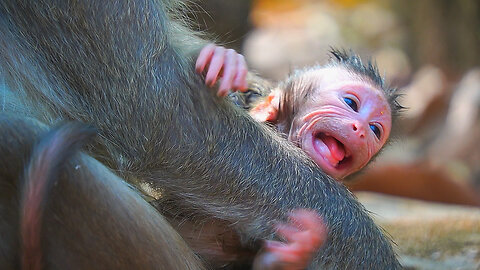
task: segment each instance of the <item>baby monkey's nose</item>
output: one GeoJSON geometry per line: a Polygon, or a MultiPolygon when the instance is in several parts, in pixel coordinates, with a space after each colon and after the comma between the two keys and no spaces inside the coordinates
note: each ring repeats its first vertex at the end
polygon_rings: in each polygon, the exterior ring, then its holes
{"type": "Polygon", "coordinates": [[[355,134],[361,138],[364,138],[365,136],[365,130],[360,122],[356,121],[353,123],[352,124],[352,128],[355,134]]]}

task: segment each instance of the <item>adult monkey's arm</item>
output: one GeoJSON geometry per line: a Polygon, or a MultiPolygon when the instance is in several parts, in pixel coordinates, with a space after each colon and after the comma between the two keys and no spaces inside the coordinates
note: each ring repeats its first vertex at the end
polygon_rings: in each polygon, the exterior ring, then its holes
{"type": "Polygon", "coordinates": [[[97,127],[103,139],[98,143],[105,146],[107,156],[98,156],[125,177],[149,180],[164,190],[165,194],[176,200],[179,210],[189,209],[204,216],[218,218],[230,222],[245,240],[263,239],[271,236],[271,225],[274,220],[283,217],[287,210],[295,208],[311,208],[317,210],[327,223],[329,234],[326,245],[320,250],[311,268],[323,267],[337,269],[396,269],[400,267],[390,244],[368,216],[363,208],[345,188],[324,174],[298,150],[259,125],[226,102],[205,89],[203,83],[194,71],[194,59],[184,56],[185,51],[169,37],[173,30],[166,13],[168,3],[151,0],[135,1],[48,1],[44,0],[30,1],[11,0],[0,3],[2,66],[10,75],[11,88],[26,92],[46,120],[58,117],[72,118],[91,123],[97,127]]]}

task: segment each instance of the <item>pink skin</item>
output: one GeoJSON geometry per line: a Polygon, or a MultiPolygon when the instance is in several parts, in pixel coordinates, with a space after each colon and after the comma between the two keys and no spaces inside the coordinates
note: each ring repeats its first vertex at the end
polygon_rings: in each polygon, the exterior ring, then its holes
{"type": "Polygon", "coordinates": [[[196,62],[196,72],[201,74],[206,70],[205,80],[205,84],[212,88],[220,77],[221,79],[217,94],[219,96],[226,96],[230,90],[236,91],[237,90],[243,91],[247,89],[248,85],[247,84],[246,78],[248,70],[246,62],[243,56],[232,49],[226,49],[223,47],[210,44],[203,48],[200,52],[196,62]]]}
{"type": "Polygon", "coordinates": [[[264,246],[265,250],[263,255],[259,256],[257,260],[254,264],[254,269],[272,269],[293,270],[304,269],[308,267],[316,251],[322,246],[326,239],[327,235],[327,229],[321,217],[314,211],[301,209],[292,211],[289,215],[289,223],[276,224],[276,230],[279,235],[286,240],[286,242],[274,241],[266,241],[264,246]]]}
{"type": "Polygon", "coordinates": [[[335,178],[340,179],[363,168],[374,155],[382,148],[389,136],[391,128],[391,114],[389,106],[381,90],[375,88],[370,84],[356,78],[342,68],[327,68],[306,72],[303,79],[313,84],[315,91],[311,99],[306,101],[295,118],[289,136],[289,140],[296,142],[325,172],[335,178]],[[357,104],[358,110],[356,111],[347,104],[344,98],[349,98],[357,104]],[[380,132],[379,139],[371,129],[370,125],[376,126],[380,132]]]}

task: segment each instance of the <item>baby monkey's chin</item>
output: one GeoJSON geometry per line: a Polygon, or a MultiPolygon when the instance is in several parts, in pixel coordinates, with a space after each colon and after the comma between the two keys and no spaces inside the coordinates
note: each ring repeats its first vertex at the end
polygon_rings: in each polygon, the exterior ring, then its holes
{"type": "Polygon", "coordinates": [[[356,171],[354,167],[355,155],[345,145],[340,137],[326,131],[319,131],[307,132],[302,140],[301,147],[324,172],[336,179],[339,180],[356,171]]]}

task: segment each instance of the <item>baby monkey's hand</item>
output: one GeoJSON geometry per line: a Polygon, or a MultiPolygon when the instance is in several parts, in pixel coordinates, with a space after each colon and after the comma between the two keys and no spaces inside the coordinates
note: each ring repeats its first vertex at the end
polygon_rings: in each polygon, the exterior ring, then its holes
{"type": "Polygon", "coordinates": [[[205,80],[205,84],[212,88],[220,77],[221,79],[217,94],[219,96],[226,96],[229,90],[235,91],[239,90],[242,91],[246,90],[248,86],[246,81],[247,71],[248,71],[246,62],[243,56],[232,49],[227,49],[221,46],[218,46],[214,44],[209,44],[203,48],[200,52],[196,62],[196,72],[200,74],[204,73],[206,70],[205,80]]]}
{"type": "Polygon", "coordinates": [[[288,242],[270,241],[265,241],[264,252],[257,257],[254,262],[253,269],[298,270],[307,268],[315,254],[324,243],[327,237],[327,230],[325,224],[320,216],[313,210],[300,209],[292,211],[289,215],[289,223],[281,223],[276,226],[276,232],[288,242]]]}

